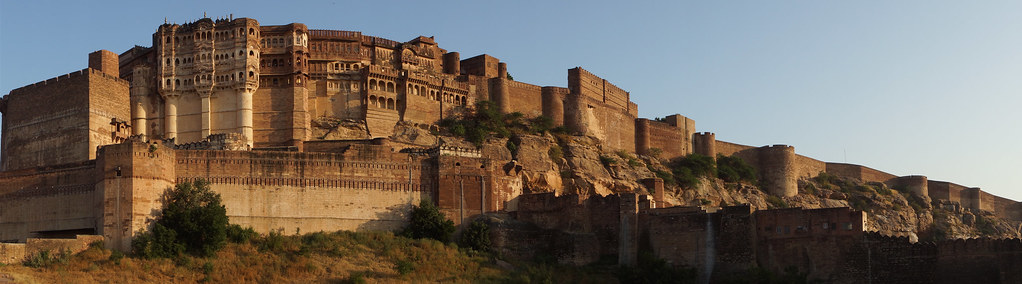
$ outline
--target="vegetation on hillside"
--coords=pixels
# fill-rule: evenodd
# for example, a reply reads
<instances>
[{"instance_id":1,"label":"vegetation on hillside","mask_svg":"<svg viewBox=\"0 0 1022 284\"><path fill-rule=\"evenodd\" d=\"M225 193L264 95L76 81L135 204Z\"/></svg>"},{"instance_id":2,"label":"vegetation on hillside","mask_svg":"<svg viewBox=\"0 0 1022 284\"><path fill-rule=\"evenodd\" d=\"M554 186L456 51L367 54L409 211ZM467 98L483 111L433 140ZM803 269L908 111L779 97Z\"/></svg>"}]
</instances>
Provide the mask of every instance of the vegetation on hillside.
<instances>
[{"instance_id":1,"label":"vegetation on hillside","mask_svg":"<svg viewBox=\"0 0 1022 284\"><path fill-rule=\"evenodd\" d=\"M140 256L148 258L163 258L176 257L184 253L196 256L211 256L225 245L229 223L225 208L221 203L221 196L210 189L207 182L202 180L197 180L193 182L183 182L178 184L164 195L164 207L150 230L137 235L132 242L133 251Z\"/></svg>"},{"instance_id":2,"label":"vegetation on hillside","mask_svg":"<svg viewBox=\"0 0 1022 284\"><path fill-rule=\"evenodd\" d=\"M718 155L716 159L704 155L692 153L680 158L671 160L667 165L671 172L650 168L659 178L664 179L666 184L675 184L683 188L692 188L700 185L700 179L711 178L718 178L726 182L737 183L742 182L752 184L757 183L757 177L755 169L739 157L731 156Z\"/></svg>"},{"instance_id":3,"label":"vegetation on hillside","mask_svg":"<svg viewBox=\"0 0 1022 284\"><path fill-rule=\"evenodd\" d=\"M553 127L553 120L545 116L539 116L527 119L521 112L503 113L495 103L488 101L478 101L474 109L460 116L446 118L440 121L440 125L451 135L462 138L480 147L489 137L507 138L517 134L540 134L548 132L567 133L566 127Z\"/></svg>"}]
</instances>

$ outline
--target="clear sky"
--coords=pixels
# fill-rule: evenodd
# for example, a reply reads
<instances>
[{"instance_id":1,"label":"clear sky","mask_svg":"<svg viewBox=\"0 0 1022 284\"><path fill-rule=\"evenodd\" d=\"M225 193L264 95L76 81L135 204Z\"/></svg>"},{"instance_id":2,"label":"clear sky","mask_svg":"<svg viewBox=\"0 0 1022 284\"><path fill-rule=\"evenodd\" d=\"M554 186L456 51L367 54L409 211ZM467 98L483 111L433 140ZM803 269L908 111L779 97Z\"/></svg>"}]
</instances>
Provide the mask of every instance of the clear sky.
<instances>
[{"instance_id":1,"label":"clear sky","mask_svg":"<svg viewBox=\"0 0 1022 284\"><path fill-rule=\"evenodd\" d=\"M1022 126L1022 1L480 1L251 1L243 2L211 1L0 1L0 95L15 88L86 67L88 53L103 48L119 53L136 45L151 46L151 35L165 19L175 24L199 20L205 11L209 17L251 17L266 25L300 22L314 29L354 30L403 42L420 35L434 36L442 48L460 52L463 59L485 53L506 61L515 80L540 85L566 86L566 70L579 65L629 91L642 117L654 118L679 113L695 120L698 131L715 132L718 139L747 145L792 144L800 154L826 161L860 164L897 175L918 174L973 187L1016 200L1022 200Z\"/></svg>"}]
</instances>

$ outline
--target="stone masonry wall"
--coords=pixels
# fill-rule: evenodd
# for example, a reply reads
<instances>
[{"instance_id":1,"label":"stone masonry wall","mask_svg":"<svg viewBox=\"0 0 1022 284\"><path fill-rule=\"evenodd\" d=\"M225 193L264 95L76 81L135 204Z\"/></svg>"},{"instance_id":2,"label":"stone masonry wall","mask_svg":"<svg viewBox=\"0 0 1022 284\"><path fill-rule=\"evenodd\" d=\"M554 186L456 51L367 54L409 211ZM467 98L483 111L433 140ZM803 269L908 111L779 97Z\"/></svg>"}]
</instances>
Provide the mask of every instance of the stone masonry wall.
<instances>
[{"instance_id":1,"label":"stone masonry wall","mask_svg":"<svg viewBox=\"0 0 1022 284\"><path fill-rule=\"evenodd\" d=\"M7 106L3 121L3 150L0 170L12 170L85 161L90 159L90 143L87 137L90 137L88 85L90 81L88 68L49 79L35 84L16 89L6 96Z\"/></svg>"},{"instance_id":2,"label":"stone masonry wall","mask_svg":"<svg viewBox=\"0 0 1022 284\"><path fill-rule=\"evenodd\" d=\"M207 151L178 151L176 172L178 182L200 178L210 181L212 188L222 195L232 223L249 226L264 234L275 229L287 234L318 231L353 230L394 230L404 226L411 205L417 205L422 198L428 198L435 181L421 172L428 167L420 157L410 159L407 154L391 152L390 147L370 145L354 145L342 154L318 153Z\"/></svg>"}]
</instances>

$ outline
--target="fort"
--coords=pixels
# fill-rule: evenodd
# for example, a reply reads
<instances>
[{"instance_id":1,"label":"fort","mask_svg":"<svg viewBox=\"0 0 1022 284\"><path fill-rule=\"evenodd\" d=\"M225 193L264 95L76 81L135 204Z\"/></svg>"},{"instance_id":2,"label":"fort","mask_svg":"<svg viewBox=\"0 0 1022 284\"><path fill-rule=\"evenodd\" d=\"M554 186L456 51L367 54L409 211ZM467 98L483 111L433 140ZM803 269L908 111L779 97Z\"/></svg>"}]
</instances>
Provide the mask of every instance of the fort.
<instances>
[{"instance_id":1,"label":"fort","mask_svg":"<svg viewBox=\"0 0 1022 284\"><path fill-rule=\"evenodd\" d=\"M1017 240L977 240L911 244L905 239L875 235L866 228L867 214L847 208L758 210L743 205L716 209L674 206L663 201L664 181L652 177L639 181L653 196L624 193L586 197L549 193L527 194L523 188L523 167L504 149L461 147L430 141L421 143L391 140L402 127L435 132L441 120L471 112L478 101L491 101L504 113L520 112L528 117L545 116L574 135L596 138L603 150L676 158L690 154L738 156L757 169L767 193L783 197L798 195L798 182L822 173L903 188L916 195L1022 222L1022 203L995 196L980 189L914 176L897 176L863 166L825 162L799 155L791 145L754 147L716 140L714 133L696 131L694 120L675 113L663 119L640 118L630 93L580 67L568 70L566 87L534 85L510 79L506 62L485 54L465 59L423 35L403 43L350 31L308 29L304 24L263 25L251 18L203 19L191 23L159 25L149 47L136 46L119 55L102 49L88 55L88 68L12 90L0 99L3 126L0 149L0 241L15 243L0 246L5 255L23 255L44 247L42 239L91 240L84 235L101 235L110 249L129 250L134 235L147 229L160 209L162 192L180 182L204 179L222 196L231 222L263 232L278 231L286 233L345 230L395 230L403 227L412 206L425 199L434 201L449 218L460 224L484 213L500 212L537 225L539 232L499 226L494 239L505 255L526 257L543 251L554 252L563 263L586 264L604 255L615 255L623 265L634 265L638 251L649 251L672 264L696 267L702 277L717 277L758 265L778 271L792 265L817 278L850 283L897 274L898 265L920 267L918 279L961 279L963 271L943 268L955 265L982 267L987 276L1018 281L1022 276L1007 267L987 267L984 263L1021 263L1022 249ZM351 131L335 132L317 121L345 122Z\"/></svg>"}]
</instances>

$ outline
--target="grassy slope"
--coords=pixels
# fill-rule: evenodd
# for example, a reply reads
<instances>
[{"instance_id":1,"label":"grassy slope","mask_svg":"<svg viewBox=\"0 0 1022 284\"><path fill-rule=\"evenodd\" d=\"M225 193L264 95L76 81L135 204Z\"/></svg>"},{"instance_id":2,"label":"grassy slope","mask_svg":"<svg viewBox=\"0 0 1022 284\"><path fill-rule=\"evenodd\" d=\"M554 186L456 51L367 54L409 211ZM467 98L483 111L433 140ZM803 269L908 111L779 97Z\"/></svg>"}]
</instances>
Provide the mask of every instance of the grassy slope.
<instances>
[{"instance_id":1,"label":"grassy slope","mask_svg":"<svg viewBox=\"0 0 1022 284\"><path fill-rule=\"evenodd\" d=\"M396 236L388 232L342 232L332 233L313 233L300 236L276 236L260 237L242 244L230 244L211 258L181 257L177 259L158 259L150 260L126 257L118 261L111 260L111 251L95 246L81 253L38 268L21 265L0 266L0 276L6 274L19 283L166 283L170 282L185 283L208 281L212 283L310 283L415 282L490 283L494 282L527 283L598 282L617 283L612 274L595 272L590 269L531 263L518 263L516 268L501 269L490 256L429 240L417 240Z\"/></svg>"}]
</instances>

